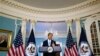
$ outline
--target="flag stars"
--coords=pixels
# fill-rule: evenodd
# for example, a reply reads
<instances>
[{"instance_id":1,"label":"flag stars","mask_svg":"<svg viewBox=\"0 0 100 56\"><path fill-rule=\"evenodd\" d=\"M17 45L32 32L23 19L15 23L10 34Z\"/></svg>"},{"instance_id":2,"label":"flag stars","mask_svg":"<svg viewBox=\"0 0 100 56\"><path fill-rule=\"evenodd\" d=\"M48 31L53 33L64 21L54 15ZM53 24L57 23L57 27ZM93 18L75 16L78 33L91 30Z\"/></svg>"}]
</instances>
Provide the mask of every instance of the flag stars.
<instances>
[{"instance_id":1,"label":"flag stars","mask_svg":"<svg viewBox=\"0 0 100 56\"><path fill-rule=\"evenodd\" d=\"M66 45L69 49L70 48L72 47L74 43L70 30L69 29L68 37L67 38Z\"/></svg>"},{"instance_id":2,"label":"flag stars","mask_svg":"<svg viewBox=\"0 0 100 56\"><path fill-rule=\"evenodd\" d=\"M14 43L15 47L17 47L23 44L22 41L22 35L20 30L17 35Z\"/></svg>"}]
</instances>

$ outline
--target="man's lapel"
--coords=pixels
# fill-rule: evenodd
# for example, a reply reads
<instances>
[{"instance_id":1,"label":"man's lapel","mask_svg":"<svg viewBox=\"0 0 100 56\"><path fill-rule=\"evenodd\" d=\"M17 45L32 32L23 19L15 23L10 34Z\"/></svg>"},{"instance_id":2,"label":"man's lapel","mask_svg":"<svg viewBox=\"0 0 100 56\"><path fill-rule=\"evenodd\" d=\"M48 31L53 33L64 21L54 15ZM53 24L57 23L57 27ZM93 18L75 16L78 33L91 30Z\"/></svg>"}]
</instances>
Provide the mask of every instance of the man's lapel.
<instances>
[{"instance_id":1,"label":"man's lapel","mask_svg":"<svg viewBox=\"0 0 100 56\"><path fill-rule=\"evenodd\" d=\"M49 46L48 41L47 39L46 44L47 42L47 46Z\"/></svg>"}]
</instances>

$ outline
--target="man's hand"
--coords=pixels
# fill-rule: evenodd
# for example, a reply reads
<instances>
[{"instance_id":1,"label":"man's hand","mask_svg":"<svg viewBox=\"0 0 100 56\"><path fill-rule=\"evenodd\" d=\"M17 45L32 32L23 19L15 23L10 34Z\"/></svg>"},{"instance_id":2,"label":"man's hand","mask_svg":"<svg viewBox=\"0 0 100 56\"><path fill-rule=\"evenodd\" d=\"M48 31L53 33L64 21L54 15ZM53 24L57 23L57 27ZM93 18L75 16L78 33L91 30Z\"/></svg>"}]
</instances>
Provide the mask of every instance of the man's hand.
<instances>
[{"instance_id":1,"label":"man's hand","mask_svg":"<svg viewBox=\"0 0 100 56\"><path fill-rule=\"evenodd\" d=\"M52 46L53 47L56 45L53 43Z\"/></svg>"}]
</instances>

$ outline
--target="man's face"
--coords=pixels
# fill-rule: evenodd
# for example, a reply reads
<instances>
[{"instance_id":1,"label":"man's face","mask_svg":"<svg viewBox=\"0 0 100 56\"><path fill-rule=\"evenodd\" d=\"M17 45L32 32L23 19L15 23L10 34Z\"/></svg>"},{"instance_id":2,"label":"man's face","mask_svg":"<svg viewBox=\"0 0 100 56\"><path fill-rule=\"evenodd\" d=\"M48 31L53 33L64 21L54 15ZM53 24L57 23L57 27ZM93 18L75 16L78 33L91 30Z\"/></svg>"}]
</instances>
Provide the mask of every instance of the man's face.
<instances>
[{"instance_id":1,"label":"man's face","mask_svg":"<svg viewBox=\"0 0 100 56\"><path fill-rule=\"evenodd\" d=\"M53 36L53 34L49 34L48 37L49 40L51 40Z\"/></svg>"}]
</instances>

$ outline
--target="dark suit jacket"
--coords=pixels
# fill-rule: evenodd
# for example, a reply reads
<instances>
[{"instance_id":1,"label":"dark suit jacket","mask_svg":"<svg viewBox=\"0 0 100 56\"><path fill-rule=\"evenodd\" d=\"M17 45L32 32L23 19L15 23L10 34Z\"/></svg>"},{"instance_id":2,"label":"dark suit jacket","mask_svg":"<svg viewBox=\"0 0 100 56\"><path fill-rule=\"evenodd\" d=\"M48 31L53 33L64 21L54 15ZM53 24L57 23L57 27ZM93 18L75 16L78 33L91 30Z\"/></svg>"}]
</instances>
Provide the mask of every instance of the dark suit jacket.
<instances>
[{"instance_id":1,"label":"dark suit jacket","mask_svg":"<svg viewBox=\"0 0 100 56\"><path fill-rule=\"evenodd\" d=\"M56 53L54 52L50 53L46 52L42 54L44 55L42 56L55 56ZM48 44L48 40L46 40L43 42L43 46L50 46ZM51 47L53 43L56 47L56 42L53 40L51 40L51 45L50 45Z\"/></svg>"}]
</instances>

